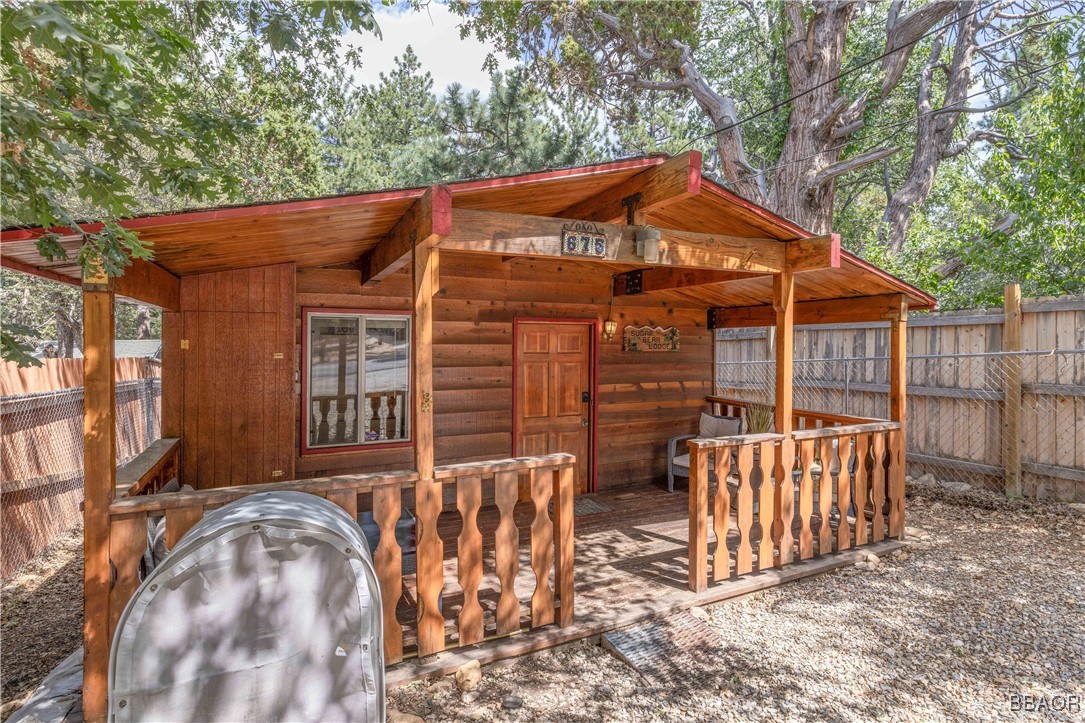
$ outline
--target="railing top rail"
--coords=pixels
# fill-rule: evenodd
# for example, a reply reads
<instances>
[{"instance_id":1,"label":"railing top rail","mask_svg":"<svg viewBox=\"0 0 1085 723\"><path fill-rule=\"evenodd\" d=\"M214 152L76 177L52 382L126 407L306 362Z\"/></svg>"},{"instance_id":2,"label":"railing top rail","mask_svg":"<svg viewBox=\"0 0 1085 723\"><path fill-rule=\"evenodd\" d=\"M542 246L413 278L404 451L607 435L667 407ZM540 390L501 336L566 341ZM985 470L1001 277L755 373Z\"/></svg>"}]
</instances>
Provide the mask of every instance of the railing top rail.
<instances>
[{"instance_id":1,"label":"railing top rail","mask_svg":"<svg viewBox=\"0 0 1085 723\"><path fill-rule=\"evenodd\" d=\"M902 428L901 422L892 421L883 421L860 424L846 425L836 427L826 427L817 429L797 430L792 433L792 438L797 441L848 436L855 434L859 434L897 430Z\"/></svg>"},{"instance_id":2,"label":"railing top rail","mask_svg":"<svg viewBox=\"0 0 1085 723\"><path fill-rule=\"evenodd\" d=\"M758 434L738 435L715 438L697 438L689 440L688 444L691 449L704 450L725 447L753 445L768 442L777 442L785 439L784 435L773 433L762 433Z\"/></svg>"},{"instance_id":3,"label":"railing top rail","mask_svg":"<svg viewBox=\"0 0 1085 723\"><path fill-rule=\"evenodd\" d=\"M907 360L934 360L960 358L1015 357L1051 356L1065 354L1085 354L1085 348L1068 348L1060 349L1009 351L979 352L944 354L910 354L906 356ZM862 357L826 357L797 359L793 360L794 365L819 363L824 362L850 362L887 361L891 358L887 356L864 356ZM756 359L758 360L721 360L716 362L717 366L742 365L775 365L775 360Z\"/></svg>"},{"instance_id":4,"label":"railing top rail","mask_svg":"<svg viewBox=\"0 0 1085 723\"><path fill-rule=\"evenodd\" d=\"M576 458L573 454L563 453L545 455L503 459L439 466L434 469L434 479L444 479L473 474L486 475L502 472L519 471L541 468L550 468L557 469L576 465Z\"/></svg>"},{"instance_id":5,"label":"railing top rail","mask_svg":"<svg viewBox=\"0 0 1085 723\"><path fill-rule=\"evenodd\" d=\"M868 418L849 415L844 415L801 409L793 409L793 417L807 417L850 424L873 423L888 421L880 418ZM752 402L717 396L707 396L705 401L726 405L744 407L756 402Z\"/></svg>"},{"instance_id":6,"label":"railing top rail","mask_svg":"<svg viewBox=\"0 0 1085 723\"><path fill-rule=\"evenodd\" d=\"M281 491L298 491L314 493L354 490L358 492L369 491L377 487L409 484L419 480L415 471L393 471L375 473L348 475L228 487L206 490L128 497L116 500L110 506L110 514L116 516L146 512L161 512L170 509L224 504L254 494Z\"/></svg>"},{"instance_id":7,"label":"railing top rail","mask_svg":"<svg viewBox=\"0 0 1085 723\"><path fill-rule=\"evenodd\" d=\"M131 497L137 495L153 480L154 476L166 463L170 456L176 452L180 444L180 438L161 438L153 442L142 452L118 469L116 475L116 497L121 498L126 496Z\"/></svg>"}]
</instances>

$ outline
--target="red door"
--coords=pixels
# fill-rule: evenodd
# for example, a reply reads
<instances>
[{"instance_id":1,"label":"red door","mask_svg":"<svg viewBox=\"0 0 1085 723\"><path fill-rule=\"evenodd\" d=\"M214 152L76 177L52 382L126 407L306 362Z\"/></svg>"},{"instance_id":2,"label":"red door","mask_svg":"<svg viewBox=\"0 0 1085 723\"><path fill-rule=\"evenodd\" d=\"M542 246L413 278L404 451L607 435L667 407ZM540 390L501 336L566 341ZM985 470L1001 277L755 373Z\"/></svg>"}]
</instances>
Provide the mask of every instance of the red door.
<instances>
[{"instance_id":1,"label":"red door","mask_svg":"<svg viewBox=\"0 0 1085 723\"><path fill-rule=\"evenodd\" d=\"M592 449L591 410L592 378L591 352L593 324L584 323L518 322L516 345L516 455L531 456L563 452L576 455L577 461L575 489L582 494L589 488Z\"/></svg>"}]
</instances>

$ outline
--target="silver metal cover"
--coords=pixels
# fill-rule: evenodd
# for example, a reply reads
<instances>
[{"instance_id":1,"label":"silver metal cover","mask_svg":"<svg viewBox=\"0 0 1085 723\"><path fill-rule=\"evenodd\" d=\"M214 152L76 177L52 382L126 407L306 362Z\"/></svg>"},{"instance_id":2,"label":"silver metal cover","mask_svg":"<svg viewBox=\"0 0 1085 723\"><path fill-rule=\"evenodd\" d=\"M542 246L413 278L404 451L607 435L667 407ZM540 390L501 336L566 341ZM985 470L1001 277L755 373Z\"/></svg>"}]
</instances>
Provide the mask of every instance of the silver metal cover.
<instances>
[{"instance_id":1,"label":"silver metal cover","mask_svg":"<svg viewBox=\"0 0 1085 723\"><path fill-rule=\"evenodd\" d=\"M120 617L111 648L109 677L111 721L383 721L385 712L382 626L380 593L368 546L357 523L338 505L300 491L253 494L209 513L180 540L164 562L146 578Z\"/></svg>"}]
</instances>

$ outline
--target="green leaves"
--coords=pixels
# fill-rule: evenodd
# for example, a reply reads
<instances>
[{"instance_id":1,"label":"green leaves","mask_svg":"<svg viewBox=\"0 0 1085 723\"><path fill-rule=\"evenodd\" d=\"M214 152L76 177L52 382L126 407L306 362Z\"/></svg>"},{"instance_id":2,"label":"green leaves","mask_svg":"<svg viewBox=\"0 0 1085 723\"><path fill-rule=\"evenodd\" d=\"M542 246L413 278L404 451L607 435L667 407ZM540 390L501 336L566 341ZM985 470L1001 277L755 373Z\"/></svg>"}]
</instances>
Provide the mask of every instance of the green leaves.
<instances>
[{"instance_id":1,"label":"green leaves","mask_svg":"<svg viewBox=\"0 0 1085 723\"><path fill-rule=\"evenodd\" d=\"M75 260L86 270L100 268L112 275L122 274L132 258L151 258L154 251L118 221L145 211L174 209L199 203L251 200L322 192L323 172L315 116L339 94L339 38L346 31L378 31L370 2L276 0L179 3L144 0L140 2L18 2L0 6L0 60L3 94L0 140L0 221L6 226L72 227L83 239ZM37 243L46 258L67 258L67 251L49 234ZM13 350L18 345L5 330L2 348ZM278 153L287 163L267 162Z\"/></svg>"}]
</instances>

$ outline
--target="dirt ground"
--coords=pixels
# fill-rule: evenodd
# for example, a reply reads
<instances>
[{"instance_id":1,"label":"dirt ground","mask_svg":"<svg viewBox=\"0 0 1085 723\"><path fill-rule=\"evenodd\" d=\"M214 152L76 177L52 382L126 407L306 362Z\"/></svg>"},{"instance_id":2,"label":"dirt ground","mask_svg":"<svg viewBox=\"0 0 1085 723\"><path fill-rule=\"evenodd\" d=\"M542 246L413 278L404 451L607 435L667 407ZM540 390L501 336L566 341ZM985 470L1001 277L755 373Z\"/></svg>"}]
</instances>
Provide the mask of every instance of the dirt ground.
<instances>
[{"instance_id":1,"label":"dirt ground","mask_svg":"<svg viewBox=\"0 0 1085 723\"><path fill-rule=\"evenodd\" d=\"M52 543L43 554L26 565L15 577L0 587L0 719L5 719L19 708L50 671L82 643L83 541L82 525L78 525Z\"/></svg>"},{"instance_id":2,"label":"dirt ground","mask_svg":"<svg viewBox=\"0 0 1085 723\"><path fill-rule=\"evenodd\" d=\"M767 720L901 721L1084 720L1085 712L1085 515L1064 505L1009 502L989 493L952 493L937 486L912 485L907 505L911 548L876 564L853 567L705 608L700 614L719 636L718 650L704 655L680 684L648 680L597 645L586 642L483 668L481 686L462 694L450 677L389 690L390 720L554 720L577 721ZM49 671L81 644L82 530L77 527L2 588L0 638L3 718L18 708ZM1045 710L1018 710L1028 696Z\"/></svg>"}]
</instances>

